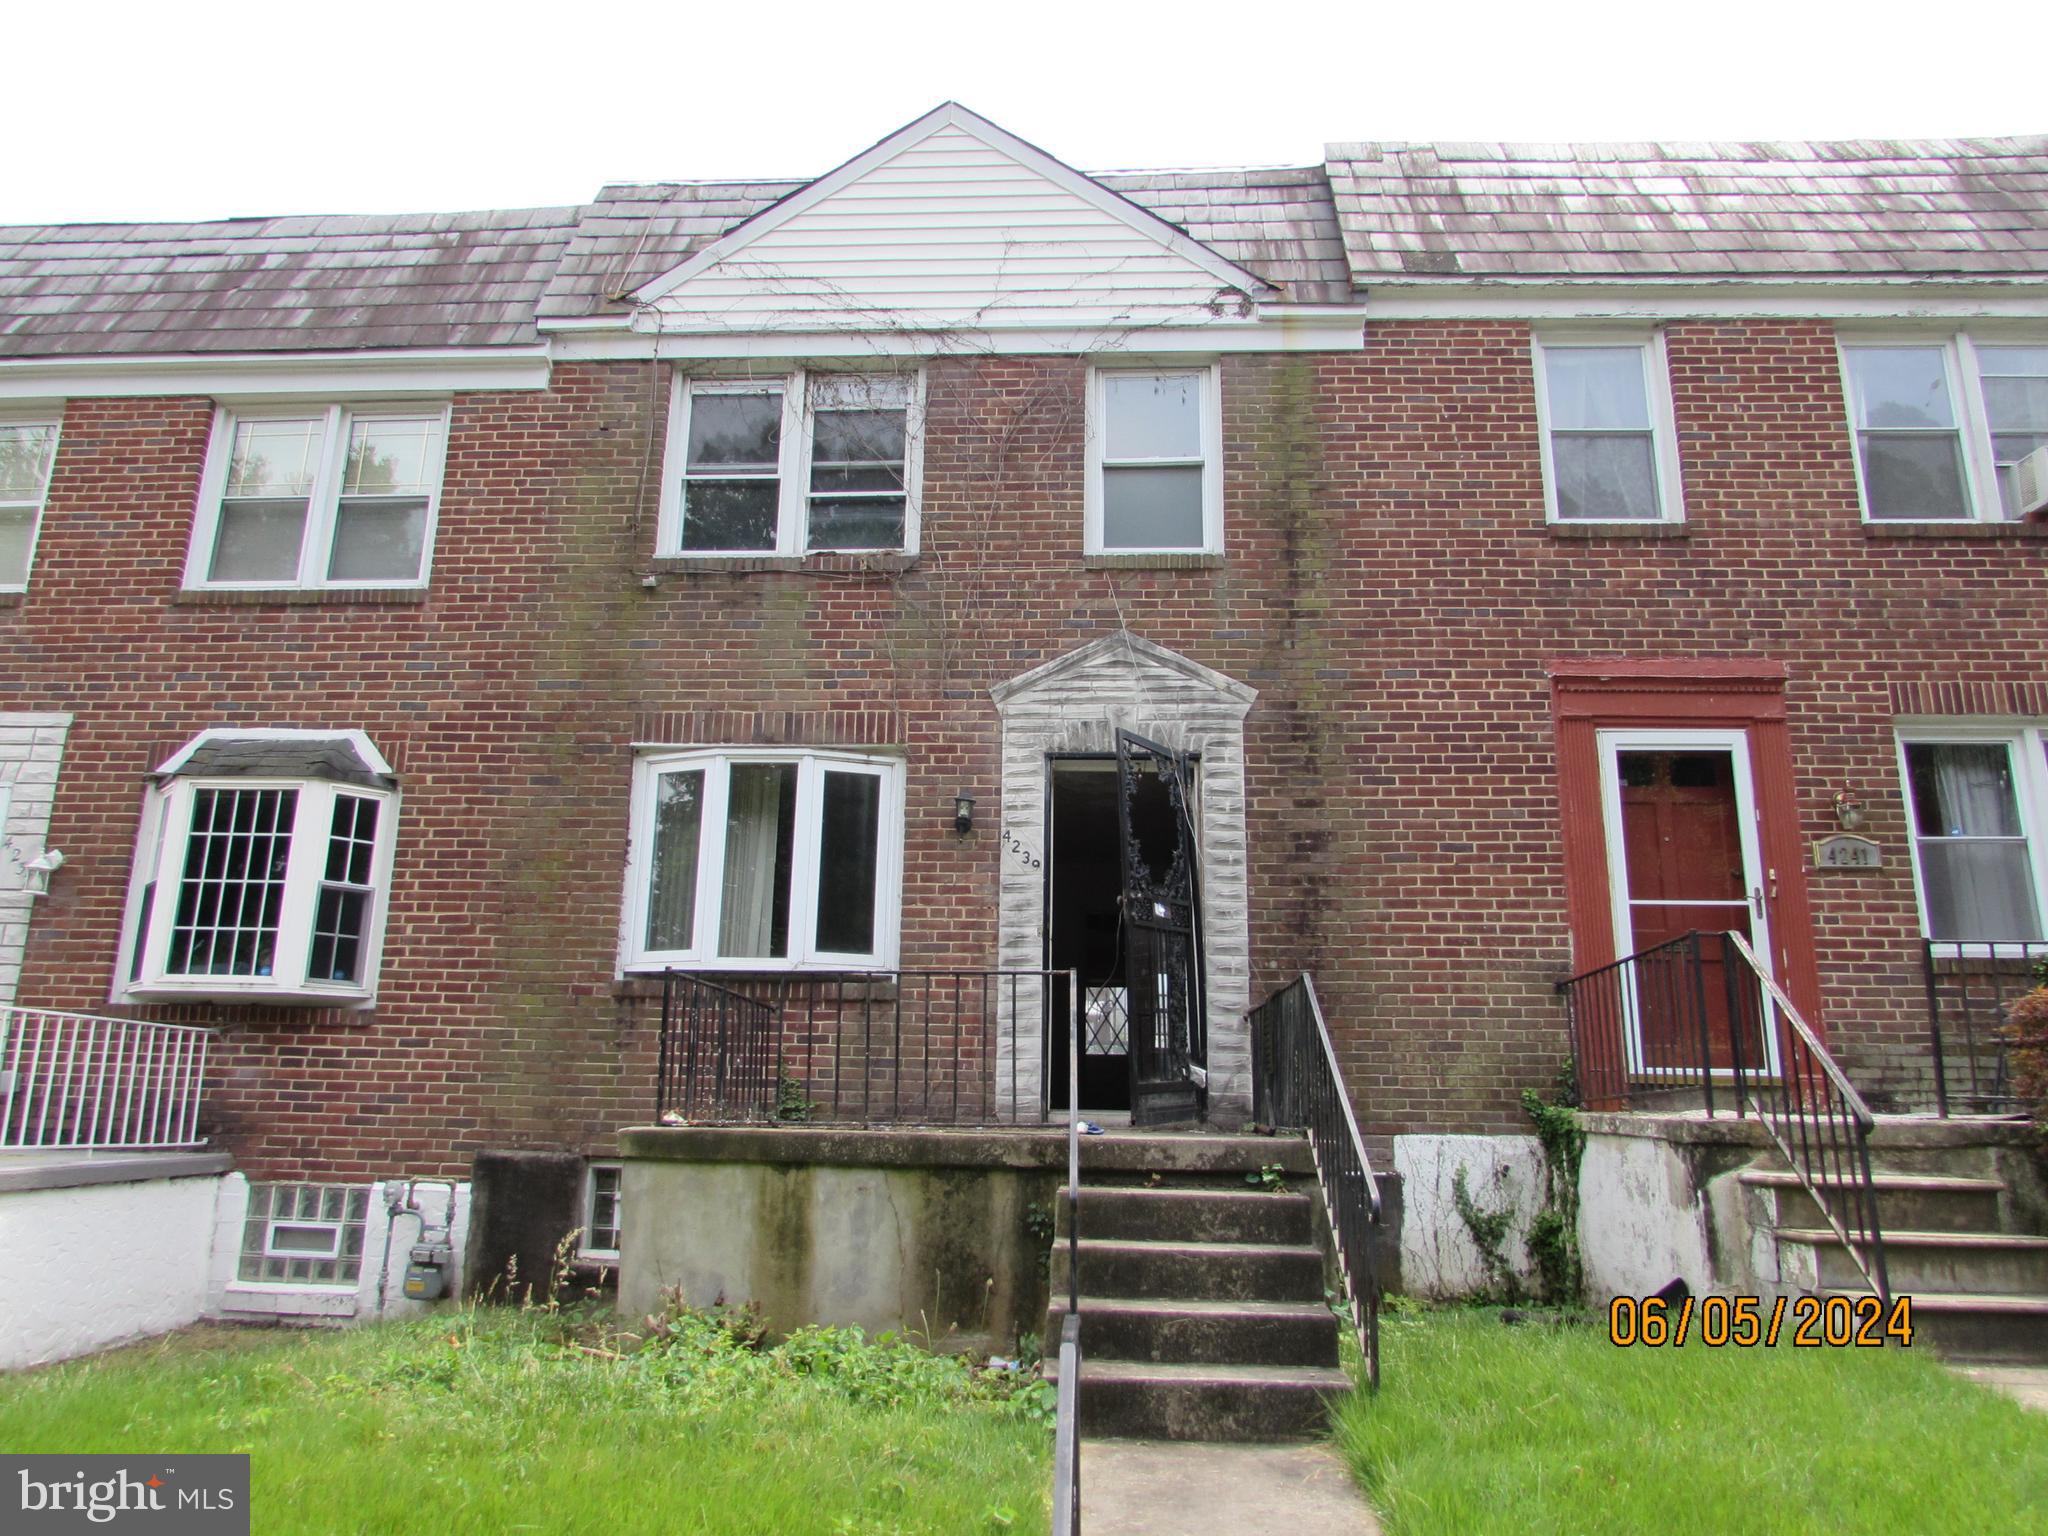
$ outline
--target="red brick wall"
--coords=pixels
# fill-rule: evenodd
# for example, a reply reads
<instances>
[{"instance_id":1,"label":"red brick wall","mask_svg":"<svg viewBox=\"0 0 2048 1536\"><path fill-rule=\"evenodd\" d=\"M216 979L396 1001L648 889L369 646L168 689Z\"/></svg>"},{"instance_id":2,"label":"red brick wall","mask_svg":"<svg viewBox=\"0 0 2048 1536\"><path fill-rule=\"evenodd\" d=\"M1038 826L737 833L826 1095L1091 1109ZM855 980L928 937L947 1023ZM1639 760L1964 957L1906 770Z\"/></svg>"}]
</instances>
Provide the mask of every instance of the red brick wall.
<instances>
[{"instance_id":1,"label":"red brick wall","mask_svg":"<svg viewBox=\"0 0 2048 1536\"><path fill-rule=\"evenodd\" d=\"M1802 822L1820 836L1833 790L1854 784L1889 858L1881 872L1811 876L1826 1023L1852 1060L1913 1042L1922 1026L1914 911L1890 727L1898 688L1969 685L1991 702L2048 674L2040 541L2005 530L1908 539L1860 525L1831 328L1803 322L1677 325L1667 335L1689 520L1677 538L1546 527L1525 325L1376 323L1358 356L1225 362L1226 561L1193 569L1087 569L1082 554L1082 364L1058 359L949 360L931 369L922 558L908 571L679 569L652 559L666 377L643 364L561 366L549 392L457 400L429 594L399 602L193 600L178 591L209 420L208 402L79 400L70 405L28 598L0 615L6 708L75 712L50 835L72 858L35 916L20 1000L104 1010L143 784L151 760L207 725L362 727L399 765L404 794L379 1004L372 1015L247 1009L225 1023L210 1113L228 1144L257 1175L427 1173L461 1167L479 1145L591 1147L651 1112L653 1014L643 995L613 983L634 739L892 741L909 754L902 963L913 967L993 963L998 731L987 687L1111 630L1119 623L1262 690L1247 726L1256 996L1297 968L1314 970L1370 1130L1506 1128L1519 1087L1546 1083L1564 1055L1552 982L1569 968L1545 659L1563 655L1765 656L1785 662ZM952 834L952 797L963 788L983 801L976 834Z\"/></svg>"}]
</instances>

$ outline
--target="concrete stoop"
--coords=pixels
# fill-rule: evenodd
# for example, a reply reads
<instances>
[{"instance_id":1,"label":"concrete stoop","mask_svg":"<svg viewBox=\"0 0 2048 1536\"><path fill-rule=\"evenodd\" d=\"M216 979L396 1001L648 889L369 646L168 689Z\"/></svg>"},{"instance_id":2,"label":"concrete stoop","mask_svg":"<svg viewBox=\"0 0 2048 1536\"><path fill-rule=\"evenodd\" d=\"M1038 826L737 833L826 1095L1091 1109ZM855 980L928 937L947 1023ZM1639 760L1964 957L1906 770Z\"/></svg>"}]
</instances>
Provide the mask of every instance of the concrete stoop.
<instances>
[{"instance_id":1,"label":"concrete stoop","mask_svg":"<svg viewBox=\"0 0 2048 1536\"><path fill-rule=\"evenodd\" d=\"M1202 1138L1212 1144L1198 1166L1165 1157L1154 1167L1121 1166L1116 1184L1083 1184L1078 1249L1083 1356L1080 1408L1083 1435L1155 1440L1278 1441L1313 1435L1326 1426L1329 1398L1350 1391L1350 1379L1338 1366L1338 1321L1323 1300L1327 1259L1318 1238L1312 1194L1301 1191L1302 1144L1240 1138ZM1045 1334L1049 1352L1060 1333L1068 1290L1067 1206L1061 1199L1052 1262L1052 1303ZM1284 1192L1246 1186L1245 1176L1278 1163L1297 1172ZM1047 1377L1057 1380L1057 1358L1048 1358Z\"/></svg>"},{"instance_id":2,"label":"concrete stoop","mask_svg":"<svg viewBox=\"0 0 2048 1536\"><path fill-rule=\"evenodd\" d=\"M1873 1143L1872 1169L1889 1283L1895 1296L1911 1296L1914 1343L1959 1361L2048 1362L2048 1235L2028 1228L2042 1225L2029 1200L2017 1200L1995 1148L1964 1144L1959 1127L1951 1145L1928 1129L1910 1137L1907 1146L1889 1150L1882 1135ZM1738 1175L1774 1241L1781 1289L1792 1294L1867 1296L1872 1289L1844 1243L1827 1224L1812 1198L1777 1158L1771 1156Z\"/></svg>"}]
</instances>

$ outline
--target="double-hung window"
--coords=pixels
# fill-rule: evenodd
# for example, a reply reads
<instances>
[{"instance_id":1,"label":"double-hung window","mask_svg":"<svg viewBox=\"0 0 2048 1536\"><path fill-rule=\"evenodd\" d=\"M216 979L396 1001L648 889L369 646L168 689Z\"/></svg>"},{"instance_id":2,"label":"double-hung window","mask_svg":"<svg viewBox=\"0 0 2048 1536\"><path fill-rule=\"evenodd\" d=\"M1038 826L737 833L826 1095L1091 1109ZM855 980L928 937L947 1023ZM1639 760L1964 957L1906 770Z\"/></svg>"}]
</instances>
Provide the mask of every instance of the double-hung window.
<instances>
[{"instance_id":1,"label":"double-hung window","mask_svg":"<svg viewBox=\"0 0 2048 1536\"><path fill-rule=\"evenodd\" d=\"M59 429L54 419L0 419L0 591L20 591L26 588L43 506L54 461Z\"/></svg>"},{"instance_id":2,"label":"double-hung window","mask_svg":"<svg viewBox=\"0 0 2048 1536\"><path fill-rule=\"evenodd\" d=\"M626 903L623 957L626 968L692 966L713 969L887 969L895 963L903 824L903 766L900 759L840 752L737 749L648 753L635 767L633 850Z\"/></svg>"},{"instance_id":3,"label":"double-hung window","mask_svg":"<svg viewBox=\"0 0 2048 1536\"><path fill-rule=\"evenodd\" d=\"M442 478L447 414L443 407L329 407L217 413L186 572L186 586L240 588L400 587L421 585L426 579Z\"/></svg>"},{"instance_id":4,"label":"double-hung window","mask_svg":"<svg viewBox=\"0 0 2048 1536\"><path fill-rule=\"evenodd\" d=\"M115 987L115 1000L204 998L365 1004L374 994L390 884L397 804L390 767L360 733L209 731L166 761L146 800L130 892L124 965Z\"/></svg>"},{"instance_id":5,"label":"double-hung window","mask_svg":"<svg viewBox=\"0 0 2048 1536\"><path fill-rule=\"evenodd\" d=\"M1925 936L1938 942L1962 944L2041 939L2048 886L2048 849L2043 846L2044 827L2048 827L2048 746L2039 727L1965 728L1930 728L1902 733L1901 748L1915 870Z\"/></svg>"},{"instance_id":6,"label":"double-hung window","mask_svg":"<svg viewBox=\"0 0 2048 1536\"><path fill-rule=\"evenodd\" d=\"M766 380L677 379L672 403L667 475L662 504L660 552L665 555L733 557L841 552L910 552L916 549L920 439L919 378L909 374L873 376L801 371Z\"/></svg>"},{"instance_id":7,"label":"double-hung window","mask_svg":"<svg viewBox=\"0 0 2048 1536\"><path fill-rule=\"evenodd\" d=\"M1932 522L2005 519L2020 515L2015 467L2020 459L2048 444L2048 345L2016 345L1964 336L1845 341L1842 347L1863 509L1867 520Z\"/></svg>"},{"instance_id":8,"label":"double-hung window","mask_svg":"<svg viewBox=\"0 0 2048 1536\"><path fill-rule=\"evenodd\" d=\"M1222 484L1220 442L1220 371L1214 367L1169 369L1095 369L1090 379L1085 547L1090 554L1220 553L1222 548Z\"/></svg>"},{"instance_id":9,"label":"double-hung window","mask_svg":"<svg viewBox=\"0 0 2048 1536\"><path fill-rule=\"evenodd\" d=\"M1635 522L1678 521L1682 516L1678 458L1660 335L1638 340L1622 337L1538 338L1535 354L1548 517L1554 522Z\"/></svg>"}]
</instances>

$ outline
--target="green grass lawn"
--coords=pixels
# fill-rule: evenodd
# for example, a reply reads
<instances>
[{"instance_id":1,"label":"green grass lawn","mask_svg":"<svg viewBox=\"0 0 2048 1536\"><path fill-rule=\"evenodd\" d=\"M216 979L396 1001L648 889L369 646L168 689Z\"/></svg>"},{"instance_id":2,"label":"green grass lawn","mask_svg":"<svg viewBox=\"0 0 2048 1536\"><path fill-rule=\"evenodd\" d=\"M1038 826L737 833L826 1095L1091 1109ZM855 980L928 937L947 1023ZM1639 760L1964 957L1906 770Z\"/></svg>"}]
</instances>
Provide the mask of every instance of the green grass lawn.
<instances>
[{"instance_id":1,"label":"green grass lawn","mask_svg":"<svg viewBox=\"0 0 2048 1536\"><path fill-rule=\"evenodd\" d=\"M1496 1312L1469 1310L1387 1316L1382 1327L1383 1389L1376 1398L1358 1393L1339 1412L1338 1440L1391 1536L1479 1536L1493 1532L1653 1536L1795 1532L1802 1536L2048 1532L2048 1417L1950 1374L1925 1350L1791 1349L1615 1348L1599 1326L1502 1326Z\"/></svg>"},{"instance_id":2,"label":"green grass lawn","mask_svg":"<svg viewBox=\"0 0 2048 1536\"><path fill-rule=\"evenodd\" d=\"M0 1379L0 1448L10 1452L249 1452L254 1532L262 1533L634 1533L875 1536L1047 1529L1051 1438L1041 1397L905 1346L879 1346L844 1332L812 1332L775 1351L759 1351L701 1319L679 1319L672 1337L619 1352L595 1330L566 1328L556 1317L504 1309L321 1334L202 1329L72 1364Z\"/></svg>"}]
</instances>

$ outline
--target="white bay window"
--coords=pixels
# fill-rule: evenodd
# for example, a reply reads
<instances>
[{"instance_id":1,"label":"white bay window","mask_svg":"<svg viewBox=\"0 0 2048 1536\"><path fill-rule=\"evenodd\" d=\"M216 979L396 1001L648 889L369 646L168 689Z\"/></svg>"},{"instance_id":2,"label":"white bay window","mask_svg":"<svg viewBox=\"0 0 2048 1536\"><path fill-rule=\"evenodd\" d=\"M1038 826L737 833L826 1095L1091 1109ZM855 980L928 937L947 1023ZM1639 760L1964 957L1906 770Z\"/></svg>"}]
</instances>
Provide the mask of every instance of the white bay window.
<instances>
[{"instance_id":1,"label":"white bay window","mask_svg":"<svg viewBox=\"0 0 2048 1536\"><path fill-rule=\"evenodd\" d=\"M648 754L635 767L632 851L622 957L627 968L686 966L722 969L854 969L891 967L896 953L903 810L903 765L896 759L851 753L737 749Z\"/></svg>"}]
</instances>

